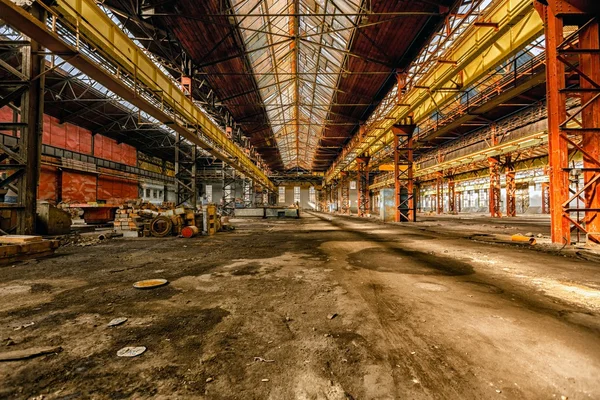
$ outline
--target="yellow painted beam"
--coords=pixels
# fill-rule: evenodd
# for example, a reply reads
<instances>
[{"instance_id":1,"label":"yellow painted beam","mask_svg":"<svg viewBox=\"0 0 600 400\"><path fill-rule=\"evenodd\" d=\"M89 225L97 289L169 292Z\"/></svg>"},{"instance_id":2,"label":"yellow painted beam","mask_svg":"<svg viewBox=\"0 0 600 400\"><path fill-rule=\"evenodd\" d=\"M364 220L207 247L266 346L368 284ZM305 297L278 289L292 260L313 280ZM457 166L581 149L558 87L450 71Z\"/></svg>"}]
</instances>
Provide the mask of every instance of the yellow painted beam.
<instances>
[{"instance_id":1,"label":"yellow painted beam","mask_svg":"<svg viewBox=\"0 0 600 400\"><path fill-rule=\"evenodd\" d=\"M497 23L498 28L469 26L443 57L454 63L437 63L418 83L417 88L411 88L402 98L401 103L394 106L387 116L368 127L364 139L343 155L338 158L326 174L325 182L332 181L344 168L353 169L356 157L362 154L373 154L393 141L392 126L412 114L413 120L417 124L441 107L456 97L456 93L439 89L452 87L453 82L462 82L462 87L467 87L485 76L491 70L516 53L543 33L543 22L534 8L532 0L496 0L481 18L487 22ZM462 72L462 80L458 76Z\"/></svg>"},{"instance_id":2,"label":"yellow painted beam","mask_svg":"<svg viewBox=\"0 0 600 400\"><path fill-rule=\"evenodd\" d=\"M116 76L80 51L79 47L66 42L54 32L50 31L46 25L32 17L27 11L8 0L0 0L0 14L6 23L55 53L62 54L68 62L118 95L181 134L188 140L211 153L254 181L275 191L275 186L261 169L256 166L238 145L233 143L217 125L185 95L177 84L155 65L153 61L91 0L58 0L50 12L57 17L57 21L69 27L80 41L85 41L96 48L118 72ZM121 79L121 75L127 75L135 81L136 85L128 85ZM148 99L147 92L155 93L154 98ZM161 99L158 103L155 98Z\"/></svg>"}]
</instances>

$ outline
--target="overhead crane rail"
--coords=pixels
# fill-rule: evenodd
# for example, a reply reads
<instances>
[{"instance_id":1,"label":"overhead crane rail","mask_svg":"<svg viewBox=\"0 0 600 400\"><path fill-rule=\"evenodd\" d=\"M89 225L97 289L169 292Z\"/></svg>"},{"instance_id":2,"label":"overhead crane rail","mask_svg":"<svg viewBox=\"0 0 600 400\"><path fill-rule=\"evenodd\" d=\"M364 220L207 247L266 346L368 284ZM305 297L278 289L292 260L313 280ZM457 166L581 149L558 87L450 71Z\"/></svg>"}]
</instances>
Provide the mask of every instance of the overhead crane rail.
<instances>
[{"instance_id":1,"label":"overhead crane rail","mask_svg":"<svg viewBox=\"0 0 600 400\"><path fill-rule=\"evenodd\" d=\"M458 99L459 101L449 103L432 116L423 120L419 125L419 136L432 138L438 137L468 121L476 118L478 114L491 109L525 91L545 81L545 57L543 53L532 58L498 78L496 73L484 76L481 81L481 85L477 84L464 93L465 101ZM370 164L374 167L386 162L393 158L393 146L386 146L372 156ZM511 64L515 66L520 58L515 58ZM475 91L475 95L467 97L471 90ZM493 80L493 84L488 83Z\"/></svg>"},{"instance_id":2,"label":"overhead crane rail","mask_svg":"<svg viewBox=\"0 0 600 400\"><path fill-rule=\"evenodd\" d=\"M497 0L491 5L480 19L490 24L483 26L470 25L460 36L447 51L439 56L445 62L439 62L424 75L415 86L409 87L405 94L401 94L388 114L372 122L370 126L365 127L366 132L350 142L327 172L324 182L329 183L339 175L340 171L353 168L356 162L356 158L364 154L374 154L381 148L390 144L393 140L392 126L410 115L417 124L454 98L460 89L468 86L482 78L485 74L522 49L543 33L543 23L533 6L531 0ZM419 141L427 138L418 137Z\"/></svg>"},{"instance_id":3,"label":"overhead crane rail","mask_svg":"<svg viewBox=\"0 0 600 400\"><path fill-rule=\"evenodd\" d=\"M113 92L182 135L188 140L267 188L275 191L275 186L268 177L246 154L239 146L232 142L220 128L199 108L195 104L169 76L165 73L91 0L57 0L51 8L40 3L50 14L52 30L44 23L36 19L24 9L8 0L0 0L0 14L6 23L37 42ZM60 35L56 31L62 27L66 28L72 36Z\"/></svg>"}]
</instances>

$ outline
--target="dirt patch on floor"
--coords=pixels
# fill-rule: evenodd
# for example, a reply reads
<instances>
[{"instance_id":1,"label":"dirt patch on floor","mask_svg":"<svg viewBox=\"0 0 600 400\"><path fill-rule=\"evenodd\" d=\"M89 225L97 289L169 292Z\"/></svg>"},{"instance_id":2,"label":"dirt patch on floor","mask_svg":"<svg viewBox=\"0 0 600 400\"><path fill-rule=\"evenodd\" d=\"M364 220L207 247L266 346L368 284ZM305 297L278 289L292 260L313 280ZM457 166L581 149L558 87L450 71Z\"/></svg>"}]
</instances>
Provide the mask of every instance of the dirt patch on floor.
<instances>
[{"instance_id":1,"label":"dirt patch on floor","mask_svg":"<svg viewBox=\"0 0 600 400\"><path fill-rule=\"evenodd\" d=\"M597 337L598 317L593 311L559 304L542 292L532 292L500 274L510 258L515 254L496 249L477 262L481 248L465 248L452 244L445 235L352 220L350 225L343 220L328 221L308 216L299 220L239 220L236 231L191 239L118 239L95 246L60 248L59 256L0 269L0 352L43 346L61 347L62 351L23 361L0 363L0 398L72 399L78 398L278 399L511 398L599 398L600 345ZM131 287L135 281L162 277L170 283L158 289L140 291ZM145 353L132 359L117 357L117 351L126 346L146 346ZM565 271L546 262L538 264L540 272L556 267L555 282ZM107 323L118 316L128 318L124 324L108 328ZM588 288L598 279L590 276ZM583 287L572 281L570 287Z\"/></svg>"}]
</instances>

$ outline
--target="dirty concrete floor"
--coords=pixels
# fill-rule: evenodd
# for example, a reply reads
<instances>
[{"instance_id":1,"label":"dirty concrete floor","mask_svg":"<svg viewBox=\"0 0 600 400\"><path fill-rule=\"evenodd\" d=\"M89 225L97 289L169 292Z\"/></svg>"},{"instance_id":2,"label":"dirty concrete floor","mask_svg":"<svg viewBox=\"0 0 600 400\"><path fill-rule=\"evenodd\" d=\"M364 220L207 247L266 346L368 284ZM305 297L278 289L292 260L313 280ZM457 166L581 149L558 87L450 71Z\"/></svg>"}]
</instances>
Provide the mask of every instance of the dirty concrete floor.
<instances>
[{"instance_id":1,"label":"dirty concrete floor","mask_svg":"<svg viewBox=\"0 0 600 400\"><path fill-rule=\"evenodd\" d=\"M73 399L77 398L324 399L445 399L600 399L600 264L522 248L474 242L444 231L443 225L385 225L360 219L308 214L298 220L236 220L237 231L193 239L117 239L93 247L62 247L55 257L0 268L0 353L40 346L60 346L63 351L23 361L0 362L0 398ZM140 292L131 283L147 278L167 278L170 285ZM146 346L148 351L136 358L118 358L115 353L124 346ZM110 328L105 326L112 318L128 317L126 324Z\"/></svg>"}]
</instances>

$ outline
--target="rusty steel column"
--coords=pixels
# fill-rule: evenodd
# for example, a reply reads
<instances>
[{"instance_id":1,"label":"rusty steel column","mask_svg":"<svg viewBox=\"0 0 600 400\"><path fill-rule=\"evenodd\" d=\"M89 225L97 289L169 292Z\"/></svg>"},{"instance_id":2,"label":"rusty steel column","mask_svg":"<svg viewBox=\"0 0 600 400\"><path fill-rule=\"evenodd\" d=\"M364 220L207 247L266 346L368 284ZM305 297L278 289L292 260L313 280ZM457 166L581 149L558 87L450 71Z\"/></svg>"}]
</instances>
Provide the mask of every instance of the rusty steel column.
<instances>
[{"instance_id":1,"label":"rusty steel column","mask_svg":"<svg viewBox=\"0 0 600 400\"><path fill-rule=\"evenodd\" d=\"M321 213L322 212L326 212L327 210L327 195L326 188L324 185L319 192Z\"/></svg>"},{"instance_id":2,"label":"rusty steel column","mask_svg":"<svg viewBox=\"0 0 600 400\"><path fill-rule=\"evenodd\" d=\"M443 201L443 175L441 172L437 174L436 183L436 210L437 214L441 214L444 212Z\"/></svg>"},{"instance_id":3,"label":"rusty steel column","mask_svg":"<svg viewBox=\"0 0 600 400\"><path fill-rule=\"evenodd\" d=\"M335 180L333 181L332 182L332 194L333 212L337 212L339 209L339 190L338 185L339 187L339 181Z\"/></svg>"},{"instance_id":4,"label":"rusty steel column","mask_svg":"<svg viewBox=\"0 0 600 400\"><path fill-rule=\"evenodd\" d=\"M550 212L550 193L549 183L545 182L541 184L541 188L542 208L542 214L549 214Z\"/></svg>"},{"instance_id":5,"label":"rusty steel column","mask_svg":"<svg viewBox=\"0 0 600 400\"><path fill-rule=\"evenodd\" d=\"M456 200L455 185L454 178L449 176L448 187L449 204L448 209L449 213L454 214L456 213Z\"/></svg>"},{"instance_id":6,"label":"rusty steel column","mask_svg":"<svg viewBox=\"0 0 600 400\"><path fill-rule=\"evenodd\" d=\"M489 199L489 209L491 217L496 218L502 217L500 205L501 197L501 186L500 173L499 162L498 158L488 158L489 166L490 178Z\"/></svg>"},{"instance_id":7,"label":"rusty steel column","mask_svg":"<svg viewBox=\"0 0 600 400\"><path fill-rule=\"evenodd\" d=\"M395 191L395 222L399 222L416 221L416 214L414 194L413 146L413 134L415 127L411 119L408 123L395 125L391 128L394 135L394 169Z\"/></svg>"},{"instance_id":8,"label":"rusty steel column","mask_svg":"<svg viewBox=\"0 0 600 400\"><path fill-rule=\"evenodd\" d=\"M576 241L584 234L588 242L600 243L600 198L599 194L600 170L600 50L599 27L597 15L591 11L598 2L592 1L580 1L576 3L563 0L549 0L542 2L536 1L535 6L545 23L546 45L547 98L550 165L550 207L552 234L552 241L556 243L569 244L573 241L572 233L576 233ZM569 165L569 147L583 155L583 170ZM579 110L567 113L566 105L569 100L579 100L581 106ZM576 182L580 172L583 172L583 186L571 188L569 180L570 174ZM565 36L564 26L574 27ZM580 199L583 199L584 207L579 207Z\"/></svg>"},{"instance_id":9,"label":"rusty steel column","mask_svg":"<svg viewBox=\"0 0 600 400\"><path fill-rule=\"evenodd\" d=\"M597 17L582 25L579 37L579 51L583 51L579 55L581 98L582 107L581 118L583 125L581 133L581 145L583 156L583 164L585 208L584 227L587 234L587 240L597 244L600 243L600 173L598 169L600 165L600 24Z\"/></svg>"},{"instance_id":10,"label":"rusty steel column","mask_svg":"<svg viewBox=\"0 0 600 400\"><path fill-rule=\"evenodd\" d=\"M516 217L516 176L514 165L512 161L512 157L509 155L507 155L505 161L505 168L506 190L506 215L510 217Z\"/></svg>"},{"instance_id":11,"label":"rusty steel column","mask_svg":"<svg viewBox=\"0 0 600 400\"><path fill-rule=\"evenodd\" d=\"M14 152L4 148L3 159L19 159L20 168L15 168L13 175L2 180L2 187L10 187L13 182L17 193L16 219L16 234L32 235L36 233L36 224L37 196L41 165L41 158L44 104L44 90L45 78L44 71L45 60L43 54L44 48L32 39L28 46L23 46L21 50L22 62L19 81L27 88L22 93L20 104L20 122L14 125L20 127L20 142L18 148ZM34 2L31 9L32 16L45 23L46 19L46 12Z\"/></svg>"},{"instance_id":12,"label":"rusty steel column","mask_svg":"<svg viewBox=\"0 0 600 400\"><path fill-rule=\"evenodd\" d=\"M369 178L368 163L371 157L364 156L362 157L357 157L357 183L358 213L358 217L366 217L370 210L369 185Z\"/></svg>"},{"instance_id":13,"label":"rusty steel column","mask_svg":"<svg viewBox=\"0 0 600 400\"><path fill-rule=\"evenodd\" d=\"M350 215L350 196L349 181L348 179L349 175L347 171L342 171L341 174L342 179L341 180L341 210L341 214Z\"/></svg>"}]
</instances>

